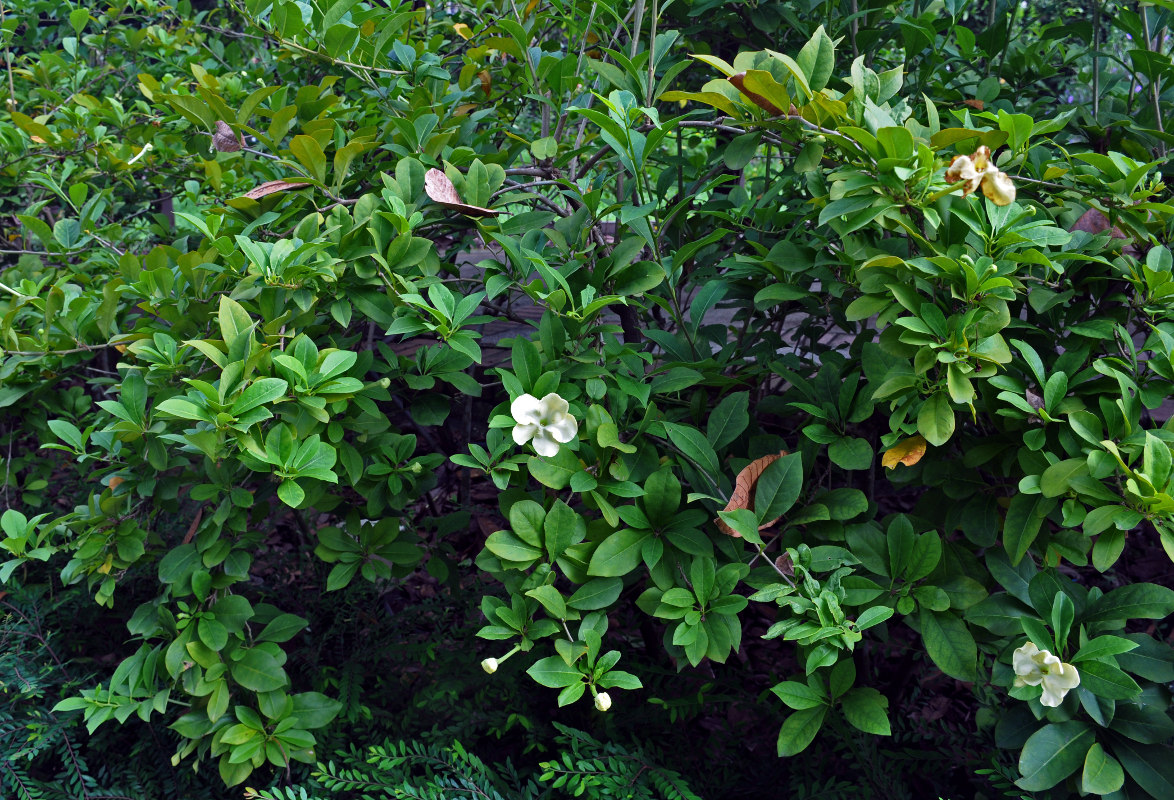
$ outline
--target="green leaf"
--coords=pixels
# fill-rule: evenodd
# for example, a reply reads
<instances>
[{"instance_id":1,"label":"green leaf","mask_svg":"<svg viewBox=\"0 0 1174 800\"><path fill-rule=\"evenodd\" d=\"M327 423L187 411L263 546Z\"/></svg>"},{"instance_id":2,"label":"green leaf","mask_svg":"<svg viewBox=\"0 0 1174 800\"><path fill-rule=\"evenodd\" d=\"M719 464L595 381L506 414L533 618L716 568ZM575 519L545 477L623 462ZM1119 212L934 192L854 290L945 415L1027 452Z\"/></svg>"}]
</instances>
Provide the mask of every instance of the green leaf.
<instances>
[{"instance_id":1,"label":"green leaf","mask_svg":"<svg viewBox=\"0 0 1174 800\"><path fill-rule=\"evenodd\" d=\"M1174 761L1170 757L1170 749L1164 746L1136 744L1118 739L1114 744L1114 754L1134 781L1153 798L1174 798Z\"/></svg>"},{"instance_id":2,"label":"green leaf","mask_svg":"<svg viewBox=\"0 0 1174 800\"><path fill-rule=\"evenodd\" d=\"M841 699L841 706L845 717L851 725L866 733L884 736L892 735L887 713L888 699L874 688L868 687L854 688Z\"/></svg>"},{"instance_id":3,"label":"green leaf","mask_svg":"<svg viewBox=\"0 0 1174 800\"><path fill-rule=\"evenodd\" d=\"M1104 661L1089 660L1083 662L1078 669L1082 686L1102 699L1125 700L1136 698L1141 692L1141 688L1134 679L1117 667Z\"/></svg>"},{"instance_id":4,"label":"green leaf","mask_svg":"<svg viewBox=\"0 0 1174 800\"><path fill-rule=\"evenodd\" d=\"M623 587L623 581L618 578L596 578L588 581L575 591L567 601L567 605L578 610L587 611L599 610L608 607L618 599Z\"/></svg>"},{"instance_id":5,"label":"green leaf","mask_svg":"<svg viewBox=\"0 0 1174 800\"><path fill-rule=\"evenodd\" d=\"M172 584L180 581L190 575L201 563L201 557L194 544L188 543L175 548L168 552L159 562L159 580L166 584Z\"/></svg>"},{"instance_id":6,"label":"green leaf","mask_svg":"<svg viewBox=\"0 0 1174 800\"><path fill-rule=\"evenodd\" d=\"M519 537L508 531L497 531L489 536L485 543L486 549L503 560L514 562L531 562L541 558L543 554L542 550L523 541Z\"/></svg>"},{"instance_id":7,"label":"green leaf","mask_svg":"<svg viewBox=\"0 0 1174 800\"><path fill-rule=\"evenodd\" d=\"M672 444L699 467L702 471L714 477L720 474L720 469L716 453L706 438L695 428L677 423L663 422L667 435Z\"/></svg>"},{"instance_id":8,"label":"green leaf","mask_svg":"<svg viewBox=\"0 0 1174 800\"><path fill-rule=\"evenodd\" d=\"M1048 725L1035 732L1026 742L1020 755L1019 770L1023 777L1016 781L1016 785L1027 791L1041 791L1052 788L1077 770L1081 765L1089 748L1094 742L1093 732L1084 722L1068 721Z\"/></svg>"},{"instance_id":9,"label":"green leaf","mask_svg":"<svg viewBox=\"0 0 1174 800\"><path fill-rule=\"evenodd\" d=\"M601 542L592 555L588 568L588 575L603 577L619 577L631 572L642 562L641 549L645 540L651 536L650 532L624 529L609 536Z\"/></svg>"},{"instance_id":10,"label":"green leaf","mask_svg":"<svg viewBox=\"0 0 1174 800\"><path fill-rule=\"evenodd\" d=\"M780 729L777 747L779 756L793 756L803 751L813 740L822 726L826 712L826 707L819 707L794 712L785 720Z\"/></svg>"},{"instance_id":11,"label":"green leaf","mask_svg":"<svg viewBox=\"0 0 1174 800\"><path fill-rule=\"evenodd\" d=\"M289 386L285 380L276 378L261 378L248 386L237 398L233 404L231 413L235 416L239 416L259 406L270 403L283 396Z\"/></svg>"},{"instance_id":12,"label":"green leaf","mask_svg":"<svg viewBox=\"0 0 1174 800\"><path fill-rule=\"evenodd\" d=\"M330 723L337 715L342 708L342 703L317 692L305 692L290 696L293 703L293 714L297 717L299 727L306 729L320 728Z\"/></svg>"},{"instance_id":13,"label":"green leaf","mask_svg":"<svg viewBox=\"0 0 1174 800\"><path fill-rule=\"evenodd\" d=\"M763 472L759 478L755 492L754 507L760 525L775 519L786 513L794 504L801 493L803 482L802 457L800 453L793 453L775 460Z\"/></svg>"},{"instance_id":14,"label":"green leaf","mask_svg":"<svg viewBox=\"0 0 1174 800\"><path fill-rule=\"evenodd\" d=\"M868 469L872 462L875 455L871 445L865 439L857 437L842 437L829 446L828 455L832 462L843 469L852 470L859 470Z\"/></svg>"},{"instance_id":15,"label":"green leaf","mask_svg":"<svg viewBox=\"0 0 1174 800\"><path fill-rule=\"evenodd\" d=\"M662 528L670 524L680 505L682 492L680 483L670 468L664 467L651 474L645 482L644 489L643 506L649 522L655 528Z\"/></svg>"},{"instance_id":16,"label":"green leaf","mask_svg":"<svg viewBox=\"0 0 1174 800\"><path fill-rule=\"evenodd\" d=\"M710 414L706 428L706 438L715 450L719 450L733 442L749 425L749 392L739 392L725 397Z\"/></svg>"},{"instance_id":17,"label":"green leaf","mask_svg":"<svg viewBox=\"0 0 1174 800\"><path fill-rule=\"evenodd\" d=\"M786 681L772 687L771 691L790 708L794 710L803 710L826 706L827 698L806 684L793 681Z\"/></svg>"},{"instance_id":18,"label":"green leaf","mask_svg":"<svg viewBox=\"0 0 1174 800\"><path fill-rule=\"evenodd\" d=\"M305 500L305 492L295 480L289 479L285 479L279 486L277 492L278 496L284 503L292 508L296 508Z\"/></svg>"},{"instance_id":19,"label":"green leaf","mask_svg":"<svg viewBox=\"0 0 1174 800\"><path fill-rule=\"evenodd\" d=\"M973 637L961 619L949 612L936 612L922 608L918 619L921 629L921 633L927 652L936 665L946 674L959 680L970 682L976 681L977 646Z\"/></svg>"},{"instance_id":20,"label":"green leaf","mask_svg":"<svg viewBox=\"0 0 1174 800\"><path fill-rule=\"evenodd\" d=\"M1012 565L1017 565L1038 535L1044 520L1057 501L1037 495L1017 494L1011 499L1003 529L1003 543Z\"/></svg>"},{"instance_id":21,"label":"green leaf","mask_svg":"<svg viewBox=\"0 0 1174 800\"><path fill-rule=\"evenodd\" d=\"M306 135L299 135L292 138L289 146L291 152L301 165L305 167L310 176L321 182L325 182L327 161L323 151L321 147L314 138Z\"/></svg>"},{"instance_id":22,"label":"green leaf","mask_svg":"<svg viewBox=\"0 0 1174 800\"><path fill-rule=\"evenodd\" d=\"M555 457L546 458L532 455L527 462L531 476L547 487L559 491L566 488L573 476L582 470L579 460L569 448L563 447Z\"/></svg>"},{"instance_id":23,"label":"green leaf","mask_svg":"<svg viewBox=\"0 0 1174 800\"><path fill-rule=\"evenodd\" d=\"M935 446L940 446L946 443L954 433L955 427L955 416L946 392L940 390L924 402L918 414L917 423L917 430L929 443Z\"/></svg>"},{"instance_id":24,"label":"green leaf","mask_svg":"<svg viewBox=\"0 0 1174 800\"><path fill-rule=\"evenodd\" d=\"M1119 790L1124 785L1124 774L1120 763L1111 756L1107 754L1099 743L1094 743L1089 749L1086 755L1081 780L1081 785L1084 791L1100 795L1108 794Z\"/></svg>"},{"instance_id":25,"label":"green leaf","mask_svg":"<svg viewBox=\"0 0 1174 800\"><path fill-rule=\"evenodd\" d=\"M257 636L257 641L268 641L278 643L290 640L298 633L309 625L308 620L293 614L283 613L271 620L260 632Z\"/></svg>"},{"instance_id":26,"label":"green leaf","mask_svg":"<svg viewBox=\"0 0 1174 800\"><path fill-rule=\"evenodd\" d=\"M1093 622L1142 618L1149 619L1162 619L1174 613L1174 589L1149 583L1139 583L1125 586L1112 590L1091 605L1082 618L1084 622Z\"/></svg>"},{"instance_id":27,"label":"green leaf","mask_svg":"<svg viewBox=\"0 0 1174 800\"><path fill-rule=\"evenodd\" d=\"M537 600L552 618L563 619L567 616L566 604L561 594L553 585L542 585L526 592L526 595Z\"/></svg>"},{"instance_id":28,"label":"green leaf","mask_svg":"<svg viewBox=\"0 0 1174 800\"><path fill-rule=\"evenodd\" d=\"M808 85L812 93L818 92L826 86L834 68L834 43L820 25L810 40L804 46L795 60L807 78Z\"/></svg>"},{"instance_id":29,"label":"green leaf","mask_svg":"<svg viewBox=\"0 0 1174 800\"><path fill-rule=\"evenodd\" d=\"M284 671L271 654L263 650L254 648L247 651L242 658L231 665L231 673L234 680L244 688L259 692L272 691L283 688L288 682Z\"/></svg>"},{"instance_id":30,"label":"green leaf","mask_svg":"<svg viewBox=\"0 0 1174 800\"><path fill-rule=\"evenodd\" d=\"M582 517L561 500L557 500L546 516L544 526L544 541L547 552L551 561L556 560L568 547L583 540L586 533L586 524Z\"/></svg>"},{"instance_id":31,"label":"green leaf","mask_svg":"<svg viewBox=\"0 0 1174 800\"><path fill-rule=\"evenodd\" d=\"M578 669L567 665L561 656L550 656L537 661L526 671L537 683L550 688L561 688L582 681L583 675Z\"/></svg>"}]
</instances>

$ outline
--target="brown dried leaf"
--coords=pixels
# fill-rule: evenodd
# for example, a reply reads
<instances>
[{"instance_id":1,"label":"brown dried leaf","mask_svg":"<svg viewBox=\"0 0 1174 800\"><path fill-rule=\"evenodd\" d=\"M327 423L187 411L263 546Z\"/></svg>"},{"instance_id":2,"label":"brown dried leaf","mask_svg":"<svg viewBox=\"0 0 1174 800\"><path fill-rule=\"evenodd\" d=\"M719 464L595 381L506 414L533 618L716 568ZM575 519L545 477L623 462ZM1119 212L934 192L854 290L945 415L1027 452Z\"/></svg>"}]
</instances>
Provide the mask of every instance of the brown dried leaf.
<instances>
[{"instance_id":1,"label":"brown dried leaf","mask_svg":"<svg viewBox=\"0 0 1174 800\"><path fill-rule=\"evenodd\" d=\"M783 114L783 110L778 107L764 96L745 87L745 72L740 72L728 78L729 82L733 84L740 92L761 108L775 116Z\"/></svg>"},{"instance_id":2,"label":"brown dried leaf","mask_svg":"<svg viewBox=\"0 0 1174 800\"><path fill-rule=\"evenodd\" d=\"M243 149L243 141L238 134L236 134L228 124L222 120L218 120L216 124L216 130L212 137L212 143L215 149L221 152L235 152Z\"/></svg>"},{"instance_id":3,"label":"brown dried leaf","mask_svg":"<svg viewBox=\"0 0 1174 800\"><path fill-rule=\"evenodd\" d=\"M919 434L903 440L887 450L882 457L882 466L892 469L898 464L903 464L907 466L912 466L919 462L926 452L927 443L923 436Z\"/></svg>"},{"instance_id":4,"label":"brown dried leaf","mask_svg":"<svg viewBox=\"0 0 1174 800\"><path fill-rule=\"evenodd\" d=\"M279 179L266 182L257 186L245 193L242 197L256 200L278 192L294 190L309 187L311 184L304 182L295 182Z\"/></svg>"},{"instance_id":5,"label":"brown dried leaf","mask_svg":"<svg viewBox=\"0 0 1174 800\"><path fill-rule=\"evenodd\" d=\"M753 501L755 488L761 475L770 464L787 454L784 450L779 453L762 457L752 462L740 471L735 481L735 488L727 505L722 511L731 511L739 509L745 509L754 510ZM720 530L728 535L741 538L739 534L718 517L715 522ZM759 529L763 530L775 524L777 519L761 525Z\"/></svg>"},{"instance_id":6,"label":"brown dried leaf","mask_svg":"<svg viewBox=\"0 0 1174 800\"><path fill-rule=\"evenodd\" d=\"M1118 227L1110 225L1110 221L1106 215L1098 209L1090 207L1072 226L1068 231L1073 232L1082 231L1094 235L1098 234L1106 230L1110 230L1110 235L1114 238L1127 239L1127 235Z\"/></svg>"},{"instance_id":7,"label":"brown dried leaf","mask_svg":"<svg viewBox=\"0 0 1174 800\"><path fill-rule=\"evenodd\" d=\"M425 175L425 192L430 199L444 207L473 217L490 216L496 216L500 213L495 210L466 204L462 201L450 179L440 170L433 168L427 171Z\"/></svg>"},{"instance_id":8,"label":"brown dried leaf","mask_svg":"<svg viewBox=\"0 0 1174 800\"><path fill-rule=\"evenodd\" d=\"M973 108L979 111L984 110L984 101L977 99L967 99L963 101L964 104Z\"/></svg>"},{"instance_id":9,"label":"brown dried leaf","mask_svg":"<svg viewBox=\"0 0 1174 800\"><path fill-rule=\"evenodd\" d=\"M483 70L477 74L483 91L487 98L490 96L492 85L491 76L487 70Z\"/></svg>"}]
</instances>

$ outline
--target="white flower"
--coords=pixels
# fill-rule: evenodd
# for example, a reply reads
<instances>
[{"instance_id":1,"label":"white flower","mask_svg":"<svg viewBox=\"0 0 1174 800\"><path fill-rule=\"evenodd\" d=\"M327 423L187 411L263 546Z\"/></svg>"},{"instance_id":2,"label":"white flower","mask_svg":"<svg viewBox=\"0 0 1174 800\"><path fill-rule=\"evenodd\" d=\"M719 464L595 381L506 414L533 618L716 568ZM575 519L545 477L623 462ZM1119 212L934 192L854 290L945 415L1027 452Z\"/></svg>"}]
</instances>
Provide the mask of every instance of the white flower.
<instances>
[{"instance_id":1,"label":"white flower","mask_svg":"<svg viewBox=\"0 0 1174 800\"><path fill-rule=\"evenodd\" d=\"M491 657L485 659L481 662L481 666L486 673L491 674L495 673L498 668L499 663L497 659Z\"/></svg>"},{"instance_id":2,"label":"white flower","mask_svg":"<svg viewBox=\"0 0 1174 800\"><path fill-rule=\"evenodd\" d=\"M595 697L594 703L596 708L600 711L605 712L611 707L612 702L610 696L605 692L599 692Z\"/></svg>"},{"instance_id":3,"label":"white flower","mask_svg":"<svg viewBox=\"0 0 1174 800\"><path fill-rule=\"evenodd\" d=\"M1042 705L1050 707L1059 706L1067 692L1081 684L1078 670L1072 665L1063 663L1047 650L1041 650L1030 641L1014 651L1013 658L1013 667L1016 674L1015 686L1043 686Z\"/></svg>"},{"instance_id":4,"label":"white flower","mask_svg":"<svg viewBox=\"0 0 1174 800\"><path fill-rule=\"evenodd\" d=\"M557 455L560 443L568 443L576 437L578 425L574 417L570 415L568 402L556 394L550 393L540 400L529 394L523 394L511 403L511 415L517 423L512 432L513 440L520 445L532 440L534 448L539 455L549 457Z\"/></svg>"}]
</instances>

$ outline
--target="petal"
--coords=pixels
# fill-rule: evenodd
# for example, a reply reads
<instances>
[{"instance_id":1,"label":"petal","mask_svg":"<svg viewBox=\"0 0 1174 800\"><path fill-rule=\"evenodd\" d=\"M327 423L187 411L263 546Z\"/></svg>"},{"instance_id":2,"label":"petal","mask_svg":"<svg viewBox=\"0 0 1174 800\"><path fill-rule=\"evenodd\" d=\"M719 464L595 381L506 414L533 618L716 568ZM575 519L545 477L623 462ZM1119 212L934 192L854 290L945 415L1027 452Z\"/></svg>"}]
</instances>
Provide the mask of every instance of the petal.
<instances>
[{"instance_id":1,"label":"petal","mask_svg":"<svg viewBox=\"0 0 1174 800\"><path fill-rule=\"evenodd\" d=\"M548 457L552 457L558 454L560 447L558 443L544 430L540 430L533 440L533 445L537 453L542 456Z\"/></svg>"},{"instance_id":2,"label":"petal","mask_svg":"<svg viewBox=\"0 0 1174 800\"><path fill-rule=\"evenodd\" d=\"M1069 690L1077 687L1080 683L1080 677L1076 668L1070 664L1061 664L1059 669L1051 676L1051 683L1056 686L1065 690Z\"/></svg>"},{"instance_id":3,"label":"petal","mask_svg":"<svg viewBox=\"0 0 1174 800\"><path fill-rule=\"evenodd\" d=\"M945 175L945 180L949 183L953 183L961 179L966 179L970 177L974 174L974 170L973 163L968 156L956 156L947 169Z\"/></svg>"},{"instance_id":4,"label":"petal","mask_svg":"<svg viewBox=\"0 0 1174 800\"><path fill-rule=\"evenodd\" d=\"M563 414L556 417L554 421L544 427L544 431L546 432L559 442L563 443L567 443L575 439L577 435L577 420L568 414Z\"/></svg>"},{"instance_id":5,"label":"petal","mask_svg":"<svg viewBox=\"0 0 1174 800\"><path fill-rule=\"evenodd\" d=\"M1049 681L1045 681L1043 685L1043 693L1041 697L1041 704L1048 707L1058 707L1061 703L1068 689L1059 689L1051 685Z\"/></svg>"},{"instance_id":6,"label":"petal","mask_svg":"<svg viewBox=\"0 0 1174 800\"><path fill-rule=\"evenodd\" d=\"M531 439L539 431L539 426L535 424L519 424L514 427L512 431L512 436L516 444L523 445Z\"/></svg>"},{"instance_id":7,"label":"petal","mask_svg":"<svg viewBox=\"0 0 1174 800\"><path fill-rule=\"evenodd\" d=\"M568 402L556 393L549 393L540 400L542 413L548 418L561 414L565 414L569 411L569 406Z\"/></svg>"},{"instance_id":8,"label":"petal","mask_svg":"<svg viewBox=\"0 0 1174 800\"><path fill-rule=\"evenodd\" d=\"M523 394L513 401L511 405L511 415L517 423L530 424L538 424L542 408L538 399L529 394Z\"/></svg>"},{"instance_id":9,"label":"petal","mask_svg":"<svg viewBox=\"0 0 1174 800\"><path fill-rule=\"evenodd\" d=\"M984 172L988 167L991 153L990 148L984 145L979 147L972 156L975 170L979 172Z\"/></svg>"},{"instance_id":10,"label":"petal","mask_svg":"<svg viewBox=\"0 0 1174 800\"><path fill-rule=\"evenodd\" d=\"M1016 199L1016 188L1010 177L1004 173L991 170L985 173L982 179L983 194L998 206L1007 206Z\"/></svg>"},{"instance_id":11,"label":"petal","mask_svg":"<svg viewBox=\"0 0 1174 800\"><path fill-rule=\"evenodd\" d=\"M1013 664L1014 670L1017 675L1028 675L1034 672L1038 672L1038 666L1033 662L1033 657L1040 652L1037 647L1031 641L1016 649L1013 654Z\"/></svg>"}]
</instances>

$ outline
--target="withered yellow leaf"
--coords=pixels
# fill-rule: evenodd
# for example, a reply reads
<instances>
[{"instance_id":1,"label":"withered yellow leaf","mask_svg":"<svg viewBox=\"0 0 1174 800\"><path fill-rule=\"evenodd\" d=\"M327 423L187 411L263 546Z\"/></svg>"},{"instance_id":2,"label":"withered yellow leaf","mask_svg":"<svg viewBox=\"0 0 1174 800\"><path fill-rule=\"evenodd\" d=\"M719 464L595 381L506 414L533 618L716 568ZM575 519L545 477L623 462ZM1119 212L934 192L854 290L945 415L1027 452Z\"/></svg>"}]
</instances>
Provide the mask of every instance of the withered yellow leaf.
<instances>
[{"instance_id":1,"label":"withered yellow leaf","mask_svg":"<svg viewBox=\"0 0 1174 800\"><path fill-rule=\"evenodd\" d=\"M912 466L919 462L926 452L927 443L923 436L919 434L903 440L887 450L882 457L882 465L887 468L892 469L898 464L903 464L907 466Z\"/></svg>"}]
</instances>

